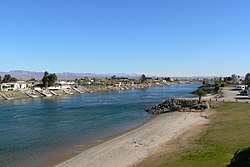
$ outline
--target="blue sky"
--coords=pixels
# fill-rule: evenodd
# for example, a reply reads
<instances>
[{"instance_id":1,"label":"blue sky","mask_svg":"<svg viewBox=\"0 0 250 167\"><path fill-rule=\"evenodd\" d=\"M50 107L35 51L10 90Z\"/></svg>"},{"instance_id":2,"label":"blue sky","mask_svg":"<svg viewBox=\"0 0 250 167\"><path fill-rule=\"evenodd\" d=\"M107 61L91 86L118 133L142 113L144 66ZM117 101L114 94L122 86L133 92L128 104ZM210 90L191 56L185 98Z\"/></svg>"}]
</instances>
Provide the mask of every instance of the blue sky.
<instances>
[{"instance_id":1,"label":"blue sky","mask_svg":"<svg viewBox=\"0 0 250 167\"><path fill-rule=\"evenodd\" d=\"M212 76L229 75L233 73L244 75L250 71L249 65L250 59L250 0L138 0L44 0L11 0L0 2L0 56L1 60L0 71L6 71L18 69L36 71L65 72L126 73L144 73L148 75L177 76Z\"/></svg>"}]
</instances>

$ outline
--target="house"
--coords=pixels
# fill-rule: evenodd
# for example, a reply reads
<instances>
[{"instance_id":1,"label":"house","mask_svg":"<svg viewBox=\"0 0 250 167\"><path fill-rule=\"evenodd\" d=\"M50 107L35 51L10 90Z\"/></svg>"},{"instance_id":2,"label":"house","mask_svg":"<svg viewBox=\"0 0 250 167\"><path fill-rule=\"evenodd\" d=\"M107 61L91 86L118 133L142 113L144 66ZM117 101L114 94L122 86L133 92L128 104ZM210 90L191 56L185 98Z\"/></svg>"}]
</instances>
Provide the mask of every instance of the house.
<instances>
[{"instance_id":1,"label":"house","mask_svg":"<svg viewBox=\"0 0 250 167\"><path fill-rule=\"evenodd\" d=\"M19 84L19 89L23 89L22 90L27 88L27 83L24 81L18 81L15 83Z\"/></svg>"},{"instance_id":2,"label":"house","mask_svg":"<svg viewBox=\"0 0 250 167\"><path fill-rule=\"evenodd\" d=\"M26 88L26 84L20 83L16 83L18 82L14 83L5 83L1 84L0 89L0 90L4 91L15 90L25 89Z\"/></svg>"},{"instance_id":3,"label":"house","mask_svg":"<svg viewBox=\"0 0 250 167\"><path fill-rule=\"evenodd\" d=\"M11 86L4 83L3 83L1 84L0 85L0 91L7 91L11 89Z\"/></svg>"},{"instance_id":4,"label":"house","mask_svg":"<svg viewBox=\"0 0 250 167\"><path fill-rule=\"evenodd\" d=\"M17 90L22 90L27 88L27 84L23 81L17 81L19 82L11 83L4 83L0 85L0 90L2 91Z\"/></svg>"},{"instance_id":5,"label":"house","mask_svg":"<svg viewBox=\"0 0 250 167\"><path fill-rule=\"evenodd\" d=\"M59 81L61 82L57 82L57 86L58 84L61 88L62 89L70 89L71 87L71 86L75 85L75 82L71 82Z\"/></svg>"}]
</instances>

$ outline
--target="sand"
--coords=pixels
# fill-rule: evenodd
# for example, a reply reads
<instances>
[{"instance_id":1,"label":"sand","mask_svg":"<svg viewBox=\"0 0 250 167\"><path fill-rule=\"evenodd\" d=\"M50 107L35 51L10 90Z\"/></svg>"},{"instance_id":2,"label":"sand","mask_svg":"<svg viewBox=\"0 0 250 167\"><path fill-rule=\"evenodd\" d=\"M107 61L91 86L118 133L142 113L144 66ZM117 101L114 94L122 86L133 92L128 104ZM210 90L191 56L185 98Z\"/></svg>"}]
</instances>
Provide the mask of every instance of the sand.
<instances>
[{"instance_id":1,"label":"sand","mask_svg":"<svg viewBox=\"0 0 250 167\"><path fill-rule=\"evenodd\" d=\"M165 143L170 141L175 138L189 129L194 125L202 122L207 120L204 113L186 113L174 112L172 113L168 113L157 116L142 126L122 135L98 145L88 149L84 151L78 155L56 166L59 167L126 167L134 164L142 160L147 157L158 148Z\"/></svg>"}]
</instances>

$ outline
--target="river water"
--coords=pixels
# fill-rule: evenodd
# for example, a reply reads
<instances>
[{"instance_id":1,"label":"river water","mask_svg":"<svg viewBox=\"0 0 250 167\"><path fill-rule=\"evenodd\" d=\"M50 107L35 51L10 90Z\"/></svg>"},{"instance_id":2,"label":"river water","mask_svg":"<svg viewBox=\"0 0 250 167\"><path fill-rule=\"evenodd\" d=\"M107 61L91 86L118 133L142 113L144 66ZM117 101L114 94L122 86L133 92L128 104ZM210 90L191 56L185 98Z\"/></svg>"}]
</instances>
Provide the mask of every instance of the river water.
<instances>
[{"instance_id":1,"label":"river water","mask_svg":"<svg viewBox=\"0 0 250 167\"><path fill-rule=\"evenodd\" d=\"M118 92L100 93L87 94L38 99L28 99L0 102L0 167L18 166L22 167L33 166L37 166L47 161L60 152L64 152L75 145L87 143L92 141L105 138L125 131L135 127L141 124L151 116L143 110L166 99L177 97L194 97L190 92L194 91L201 84L195 83L190 84L184 84L136 90L130 90Z\"/></svg>"}]
</instances>

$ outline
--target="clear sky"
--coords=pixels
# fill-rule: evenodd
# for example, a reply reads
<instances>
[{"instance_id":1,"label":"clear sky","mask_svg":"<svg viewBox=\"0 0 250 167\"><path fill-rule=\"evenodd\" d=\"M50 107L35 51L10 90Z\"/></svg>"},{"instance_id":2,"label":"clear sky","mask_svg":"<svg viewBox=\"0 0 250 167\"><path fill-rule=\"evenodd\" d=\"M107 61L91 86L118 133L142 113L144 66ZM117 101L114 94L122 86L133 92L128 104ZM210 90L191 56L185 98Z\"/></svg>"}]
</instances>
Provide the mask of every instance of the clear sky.
<instances>
[{"instance_id":1,"label":"clear sky","mask_svg":"<svg viewBox=\"0 0 250 167\"><path fill-rule=\"evenodd\" d=\"M144 73L148 75L177 76L212 76L229 75L233 73L244 75L250 71L250 0L244 0L2 0L0 4L0 71L19 70L62 72L124 73Z\"/></svg>"}]
</instances>

